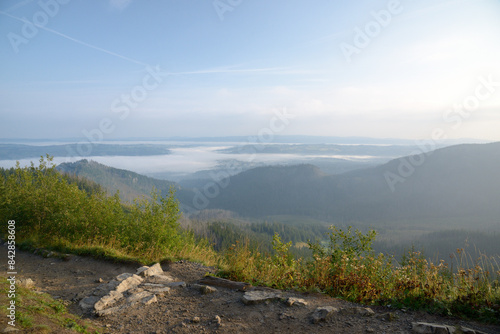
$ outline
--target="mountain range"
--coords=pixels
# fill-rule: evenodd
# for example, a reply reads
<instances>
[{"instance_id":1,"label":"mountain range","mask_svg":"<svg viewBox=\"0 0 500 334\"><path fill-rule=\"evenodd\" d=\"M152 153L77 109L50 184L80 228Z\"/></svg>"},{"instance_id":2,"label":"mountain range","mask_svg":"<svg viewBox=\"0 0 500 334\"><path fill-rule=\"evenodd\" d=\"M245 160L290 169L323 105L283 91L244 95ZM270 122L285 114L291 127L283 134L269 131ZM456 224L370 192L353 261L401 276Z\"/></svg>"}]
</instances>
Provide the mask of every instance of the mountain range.
<instances>
[{"instance_id":1,"label":"mountain range","mask_svg":"<svg viewBox=\"0 0 500 334\"><path fill-rule=\"evenodd\" d=\"M315 165L274 166L258 167L226 178L198 180L196 188L186 188L170 182L152 179L138 174L108 167L105 173L103 165L84 160L73 164L60 164L59 169L87 177L109 189L130 192L131 196L148 193L153 185L162 191L175 184L177 188L177 197L186 209L222 209L231 211L245 217L296 216L310 217L334 223L394 224L412 224L445 228L465 228L469 227L500 230L500 179L498 175L500 164L500 143L484 144L462 144L392 160L380 166L358 170L336 175L328 175Z\"/></svg>"}]
</instances>

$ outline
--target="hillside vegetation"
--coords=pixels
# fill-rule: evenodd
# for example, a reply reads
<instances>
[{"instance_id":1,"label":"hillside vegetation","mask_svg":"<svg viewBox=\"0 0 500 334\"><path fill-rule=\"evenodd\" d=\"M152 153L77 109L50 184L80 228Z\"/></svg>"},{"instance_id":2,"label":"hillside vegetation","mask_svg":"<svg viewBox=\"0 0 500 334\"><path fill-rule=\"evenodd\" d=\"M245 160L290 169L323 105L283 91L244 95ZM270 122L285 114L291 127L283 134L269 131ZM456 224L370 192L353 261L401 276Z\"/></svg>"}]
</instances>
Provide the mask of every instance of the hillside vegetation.
<instances>
[{"instance_id":1,"label":"hillside vegetation","mask_svg":"<svg viewBox=\"0 0 500 334\"><path fill-rule=\"evenodd\" d=\"M155 179L139 174L130 171L109 167L94 161L84 159L77 162L71 163L63 163L58 165L56 169L69 176L80 177L90 180L102 186L109 194L113 195L118 191L121 199L130 203L136 198L143 196L149 197L152 188L157 189L161 196L168 195L171 188L176 185L172 182Z\"/></svg>"},{"instance_id":2,"label":"hillside vegetation","mask_svg":"<svg viewBox=\"0 0 500 334\"><path fill-rule=\"evenodd\" d=\"M114 258L133 260L145 263L183 258L220 266L220 276L278 288L317 291L349 300L369 304L388 304L477 319L497 323L500 315L500 270L494 259L484 256L471 262L461 249L456 255L454 261L456 271L443 261L436 264L427 261L416 251L408 252L399 263L391 256L374 253L372 244L376 236L375 230L364 233L351 228L343 229L332 226L329 231L327 245L311 242L307 244L313 255L309 260L294 257L290 250L292 242L283 242L278 233L274 234L272 254L253 249L248 240L238 240L226 250L217 254L205 239L200 239L180 227L178 203L172 190L166 197L160 197L154 190L149 199L140 199L131 205L121 203L117 195L110 197L90 187L80 187L55 169L49 161L42 158L39 165L23 168L18 167L0 172L0 216L3 231L7 231L7 220L16 220L16 242L18 246L41 247Z\"/></svg>"},{"instance_id":3,"label":"hillside vegetation","mask_svg":"<svg viewBox=\"0 0 500 334\"><path fill-rule=\"evenodd\" d=\"M157 191L153 189L148 199L144 197L135 200L133 204L121 203L118 194L111 196L90 186L84 188L91 191L82 190L66 176L58 172L48 156L47 160L42 158L38 167L33 166L24 168L18 167L2 171L0 182L0 217L2 221L3 231L7 231L6 225L8 220L16 220L16 241L34 247L51 247L65 251L76 251L80 253L90 253L95 255L137 260L146 263L195 255L197 260L210 259L214 254L208 246L200 243L196 244L193 235L180 229L178 222L180 213L173 188L167 196L160 197ZM203 251L195 248L202 247Z\"/></svg>"}]
</instances>

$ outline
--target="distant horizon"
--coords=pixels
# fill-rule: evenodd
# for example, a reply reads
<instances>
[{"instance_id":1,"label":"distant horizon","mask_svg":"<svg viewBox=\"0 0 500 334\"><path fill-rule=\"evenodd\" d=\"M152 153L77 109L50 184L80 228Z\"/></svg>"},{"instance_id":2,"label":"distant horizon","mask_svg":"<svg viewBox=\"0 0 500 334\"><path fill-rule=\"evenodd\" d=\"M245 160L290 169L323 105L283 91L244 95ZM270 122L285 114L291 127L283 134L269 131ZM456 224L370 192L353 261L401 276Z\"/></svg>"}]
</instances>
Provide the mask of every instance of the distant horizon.
<instances>
[{"instance_id":1,"label":"distant horizon","mask_svg":"<svg viewBox=\"0 0 500 334\"><path fill-rule=\"evenodd\" d=\"M5 138L0 138L0 143L5 142L5 143L18 141L21 142L38 142L42 141L53 142L87 142L96 145L103 143L114 142L153 141L184 141L217 142L217 141L228 142L232 141L262 144L283 143L287 143L291 140L301 139L316 140L324 139L330 141L325 144L334 144L333 140L346 141L359 141L366 140L371 141L392 142L397 141L411 143L426 141L432 141L432 138L415 138L393 137L350 136L335 136L291 134L289 135L273 135L273 140L259 140L259 137L255 135L238 135L216 136L177 136L155 137L128 137L106 138L96 141L91 141L87 138L83 137L56 137L34 138L25 137ZM500 139L468 138L445 138L433 141L438 142L459 142L488 143L499 142Z\"/></svg>"}]
</instances>

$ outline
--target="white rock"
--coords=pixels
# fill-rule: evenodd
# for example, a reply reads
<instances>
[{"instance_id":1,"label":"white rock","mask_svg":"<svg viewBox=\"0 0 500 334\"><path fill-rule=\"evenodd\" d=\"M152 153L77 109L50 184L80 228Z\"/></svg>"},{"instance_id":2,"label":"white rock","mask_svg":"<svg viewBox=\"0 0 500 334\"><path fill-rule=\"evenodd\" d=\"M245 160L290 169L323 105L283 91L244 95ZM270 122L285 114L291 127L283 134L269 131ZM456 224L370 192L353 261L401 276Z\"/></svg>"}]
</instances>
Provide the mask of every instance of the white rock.
<instances>
[{"instance_id":1,"label":"white rock","mask_svg":"<svg viewBox=\"0 0 500 334\"><path fill-rule=\"evenodd\" d=\"M107 295L103 296L100 300L95 303L94 308L96 311L100 311L115 303L122 298L123 298L123 293L113 290L114 291L110 291Z\"/></svg>"},{"instance_id":2,"label":"white rock","mask_svg":"<svg viewBox=\"0 0 500 334\"><path fill-rule=\"evenodd\" d=\"M136 275L133 275L129 277L120 282L120 284L116 287L116 291L121 292L137 287L138 285L142 283L143 280L144 279Z\"/></svg>"},{"instance_id":3,"label":"white rock","mask_svg":"<svg viewBox=\"0 0 500 334\"><path fill-rule=\"evenodd\" d=\"M289 306L307 306L308 304L304 299L292 297L290 297L286 300L286 304Z\"/></svg>"},{"instance_id":4,"label":"white rock","mask_svg":"<svg viewBox=\"0 0 500 334\"><path fill-rule=\"evenodd\" d=\"M159 275L163 274L163 271L160 264L158 263L157 263L150 267L147 267L147 269L143 269L144 267L139 268L137 272L142 276L145 277Z\"/></svg>"}]
</instances>

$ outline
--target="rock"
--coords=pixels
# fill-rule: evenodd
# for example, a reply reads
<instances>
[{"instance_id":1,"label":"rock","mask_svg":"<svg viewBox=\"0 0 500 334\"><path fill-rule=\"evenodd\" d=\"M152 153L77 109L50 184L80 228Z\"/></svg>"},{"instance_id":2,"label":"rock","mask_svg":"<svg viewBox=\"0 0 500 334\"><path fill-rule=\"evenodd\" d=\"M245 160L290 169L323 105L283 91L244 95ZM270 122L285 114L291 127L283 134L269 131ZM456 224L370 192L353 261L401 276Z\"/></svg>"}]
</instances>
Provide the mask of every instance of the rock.
<instances>
[{"instance_id":1,"label":"rock","mask_svg":"<svg viewBox=\"0 0 500 334\"><path fill-rule=\"evenodd\" d=\"M208 294L214 293L218 290L215 288L210 286L197 284L192 284L191 287L197 290L198 290L203 294L205 295Z\"/></svg>"},{"instance_id":2,"label":"rock","mask_svg":"<svg viewBox=\"0 0 500 334\"><path fill-rule=\"evenodd\" d=\"M372 309L368 308L360 307L352 307L350 308L345 308L341 309L341 313L346 314L356 315L365 316L371 316L375 315L375 313Z\"/></svg>"},{"instance_id":3,"label":"rock","mask_svg":"<svg viewBox=\"0 0 500 334\"><path fill-rule=\"evenodd\" d=\"M148 269L149 269L149 266L143 266L139 268L138 268L135 274L138 275L143 276L145 275L141 275L142 273Z\"/></svg>"},{"instance_id":4,"label":"rock","mask_svg":"<svg viewBox=\"0 0 500 334\"><path fill-rule=\"evenodd\" d=\"M146 290L140 287L136 287L128 290L126 291L130 294L135 294L140 293Z\"/></svg>"},{"instance_id":5,"label":"rock","mask_svg":"<svg viewBox=\"0 0 500 334\"><path fill-rule=\"evenodd\" d=\"M142 299L141 298L141 303L143 303L145 305L149 305L158 301L156 295L152 294L152 295L146 297Z\"/></svg>"},{"instance_id":6,"label":"rock","mask_svg":"<svg viewBox=\"0 0 500 334\"><path fill-rule=\"evenodd\" d=\"M111 280L110 282L101 284L94 290L93 294L96 296L101 296L101 297L105 295L110 291L115 289L120 283L119 281L115 280Z\"/></svg>"},{"instance_id":7,"label":"rock","mask_svg":"<svg viewBox=\"0 0 500 334\"><path fill-rule=\"evenodd\" d=\"M376 316L377 319L390 322L398 319L398 316L393 312L389 312L381 314L380 314Z\"/></svg>"},{"instance_id":8,"label":"rock","mask_svg":"<svg viewBox=\"0 0 500 334\"><path fill-rule=\"evenodd\" d=\"M165 284L173 282L174 280L171 276L167 275L155 275L148 277L148 282L153 283L161 284Z\"/></svg>"},{"instance_id":9,"label":"rock","mask_svg":"<svg viewBox=\"0 0 500 334\"><path fill-rule=\"evenodd\" d=\"M90 296L83 298L79 303L79 305L82 309L87 310L93 309L97 301L99 301L100 298L97 296Z\"/></svg>"},{"instance_id":10,"label":"rock","mask_svg":"<svg viewBox=\"0 0 500 334\"><path fill-rule=\"evenodd\" d=\"M142 291L142 292L131 294L127 299L127 303L131 303L132 304L137 302L145 298L155 295L150 292L146 291Z\"/></svg>"},{"instance_id":11,"label":"rock","mask_svg":"<svg viewBox=\"0 0 500 334\"><path fill-rule=\"evenodd\" d=\"M307 306L308 304L304 299L292 297L290 297L286 300L286 304L289 306Z\"/></svg>"},{"instance_id":12,"label":"rock","mask_svg":"<svg viewBox=\"0 0 500 334\"><path fill-rule=\"evenodd\" d=\"M24 279L22 278L17 281L17 283L18 285L28 289L31 289L35 287L35 285L34 281L30 278L26 278Z\"/></svg>"},{"instance_id":13,"label":"rock","mask_svg":"<svg viewBox=\"0 0 500 334\"><path fill-rule=\"evenodd\" d=\"M116 275L116 280L120 282L128 278L133 276L135 274L129 273L123 273L121 274L117 276Z\"/></svg>"},{"instance_id":14,"label":"rock","mask_svg":"<svg viewBox=\"0 0 500 334\"><path fill-rule=\"evenodd\" d=\"M421 322L417 322L417 323L413 322L412 325L412 329L413 333L418 334L449 334L448 326L443 325L433 324Z\"/></svg>"},{"instance_id":15,"label":"rock","mask_svg":"<svg viewBox=\"0 0 500 334\"><path fill-rule=\"evenodd\" d=\"M247 291L249 292L245 292L244 296L242 298L242 302L246 305L253 305L272 301L281 298L281 294L279 293L274 292L258 291Z\"/></svg>"},{"instance_id":16,"label":"rock","mask_svg":"<svg viewBox=\"0 0 500 334\"><path fill-rule=\"evenodd\" d=\"M320 307L316 308L316 309L311 316L313 324L314 323L318 323L324 321L325 321L329 318L334 314L340 311L336 308L331 306L323 306L325 307Z\"/></svg>"},{"instance_id":17,"label":"rock","mask_svg":"<svg viewBox=\"0 0 500 334\"><path fill-rule=\"evenodd\" d=\"M101 278L100 278L96 280L96 283L102 283L105 281Z\"/></svg>"},{"instance_id":18,"label":"rock","mask_svg":"<svg viewBox=\"0 0 500 334\"><path fill-rule=\"evenodd\" d=\"M214 320L215 323L219 326L223 325L222 324L222 321L220 316L219 315L215 315Z\"/></svg>"},{"instance_id":19,"label":"rock","mask_svg":"<svg viewBox=\"0 0 500 334\"><path fill-rule=\"evenodd\" d=\"M235 282L230 280L217 277L208 275L199 281L199 283L208 285L213 286L217 286L240 291L249 291L252 287L250 284L241 282Z\"/></svg>"},{"instance_id":20,"label":"rock","mask_svg":"<svg viewBox=\"0 0 500 334\"><path fill-rule=\"evenodd\" d=\"M146 290L156 295L160 296L169 295L170 293L170 289L169 287L165 287L159 288L151 287L153 288L146 288Z\"/></svg>"},{"instance_id":21,"label":"rock","mask_svg":"<svg viewBox=\"0 0 500 334\"><path fill-rule=\"evenodd\" d=\"M136 275L140 275L144 277L159 275L163 274L163 271L160 264L158 263L157 263L150 267L145 266L138 269L136 273Z\"/></svg>"},{"instance_id":22,"label":"rock","mask_svg":"<svg viewBox=\"0 0 500 334\"><path fill-rule=\"evenodd\" d=\"M10 333L19 331L20 330L16 328L11 326L7 326L2 332L3 333Z\"/></svg>"},{"instance_id":23,"label":"rock","mask_svg":"<svg viewBox=\"0 0 500 334\"><path fill-rule=\"evenodd\" d=\"M200 323L200 321L201 321L199 317L195 317L192 319L192 323Z\"/></svg>"},{"instance_id":24,"label":"rock","mask_svg":"<svg viewBox=\"0 0 500 334\"><path fill-rule=\"evenodd\" d=\"M96 315L99 316L106 316L111 314L115 314L120 312L124 310L124 306L116 306L118 307L114 307L103 310L96 311Z\"/></svg>"},{"instance_id":25,"label":"rock","mask_svg":"<svg viewBox=\"0 0 500 334\"><path fill-rule=\"evenodd\" d=\"M123 293L119 292L120 291L112 290L114 291L110 291L107 295L103 296L100 300L95 303L94 308L96 311L100 311L115 303L122 298L123 298Z\"/></svg>"},{"instance_id":26,"label":"rock","mask_svg":"<svg viewBox=\"0 0 500 334\"><path fill-rule=\"evenodd\" d=\"M173 282L166 284L167 287L174 288L179 287L184 288L186 287L186 283L181 281L179 282Z\"/></svg>"},{"instance_id":27,"label":"rock","mask_svg":"<svg viewBox=\"0 0 500 334\"><path fill-rule=\"evenodd\" d=\"M142 278L136 275L133 275L121 281L117 287L116 286L116 291L118 292L122 292L138 286L143 280Z\"/></svg>"}]
</instances>

